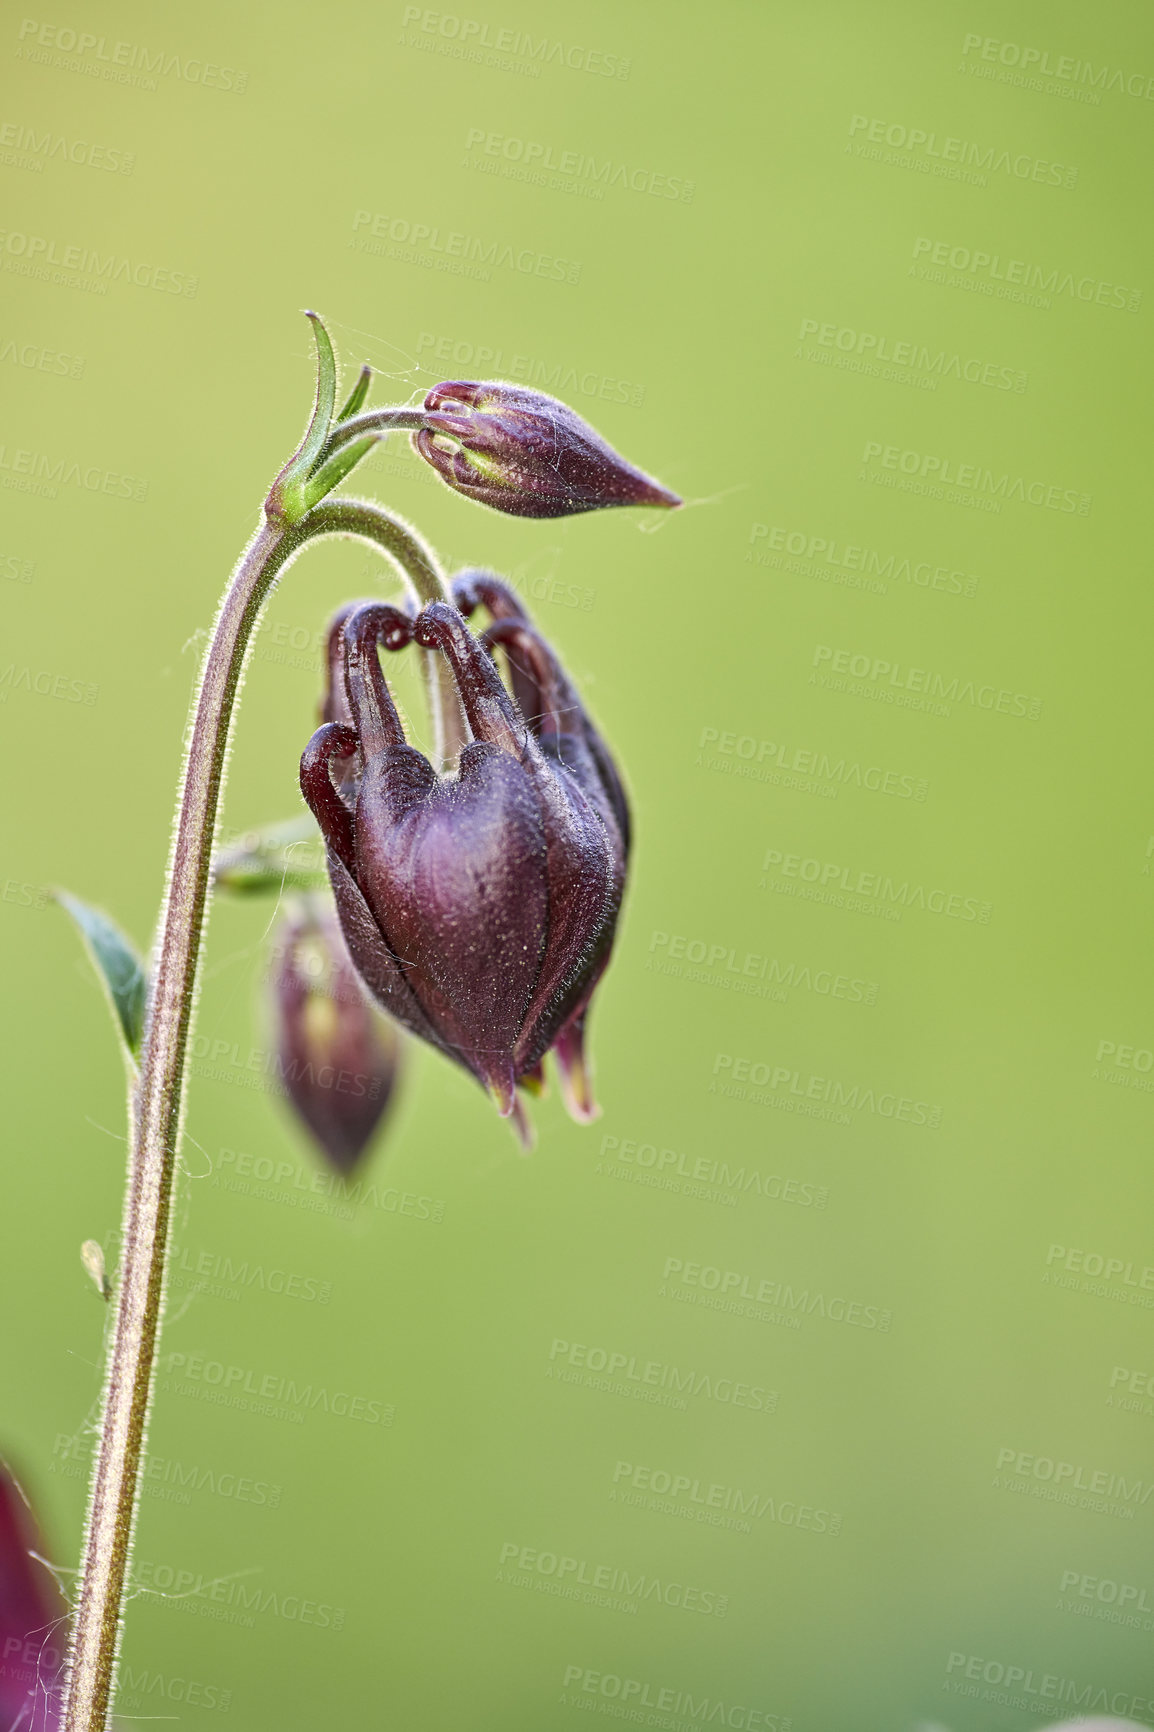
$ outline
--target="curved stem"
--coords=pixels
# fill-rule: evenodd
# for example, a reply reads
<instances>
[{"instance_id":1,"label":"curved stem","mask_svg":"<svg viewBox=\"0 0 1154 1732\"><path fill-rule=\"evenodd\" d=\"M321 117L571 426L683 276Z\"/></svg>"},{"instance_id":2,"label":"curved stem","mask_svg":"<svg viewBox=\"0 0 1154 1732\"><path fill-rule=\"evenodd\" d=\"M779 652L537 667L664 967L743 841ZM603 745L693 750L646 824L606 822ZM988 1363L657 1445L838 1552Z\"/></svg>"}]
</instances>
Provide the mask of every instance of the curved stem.
<instances>
[{"instance_id":1,"label":"curved stem","mask_svg":"<svg viewBox=\"0 0 1154 1732\"><path fill-rule=\"evenodd\" d=\"M313 508L304 522L317 526L316 532L348 535L369 543L385 554L399 569L419 607L439 600L454 605L451 588L433 549L409 524L373 502L339 496L324 501ZM453 761L468 738L455 678L446 658L434 650L423 652L434 733L434 756L440 770Z\"/></svg>"},{"instance_id":2,"label":"curved stem","mask_svg":"<svg viewBox=\"0 0 1154 1732\"><path fill-rule=\"evenodd\" d=\"M275 578L308 537L304 529L265 525L259 530L237 566L219 612L203 666L181 784L156 963L130 1127L129 1183L125 1203L118 1305L106 1371L102 1424L90 1496L83 1562L70 1649L62 1732L102 1732L107 1717L119 1635L120 1609L135 1513L137 1487L164 1291L165 1263L176 1155L182 1130L185 1064L194 1011L199 956L206 919L211 860L232 713L253 628Z\"/></svg>"},{"instance_id":3,"label":"curved stem","mask_svg":"<svg viewBox=\"0 0 1154 1732\"><path fill-rule=\"evenodd\" d=\"M364 412L334 426L328 435L317 460L318 465L326 460L341 447L368 434L396 431L416 431L424 426L427 412L422 408L378 408Z\"/></svg>"},{"instance_id":4,"label":"curved stem","mask_svg":"<svg viewBox=\"0 0 1154 1732\"><path fill-rule=\"evenodd\" d=\"M207 917L213 852L232 721L254 630L275 580L308 541L323 534L355 534L389 555L423 603L449 595L435 555L415 533L377 506L339 499L321 503L294 525L266 521L239 561L221 604L203 664L183 771L139 1074L130 1113L129 1174L123 1221L119 1295L106 1372L103 1406L60 1723L61 1732L105 1732L116 1664L121 1614L164 1294L167 1248L176 1159L183 1127L186 1061L195 1012L199 963ZM460 728L460 708L453 688L450 718Z\"/></svg>"}]
</instances>

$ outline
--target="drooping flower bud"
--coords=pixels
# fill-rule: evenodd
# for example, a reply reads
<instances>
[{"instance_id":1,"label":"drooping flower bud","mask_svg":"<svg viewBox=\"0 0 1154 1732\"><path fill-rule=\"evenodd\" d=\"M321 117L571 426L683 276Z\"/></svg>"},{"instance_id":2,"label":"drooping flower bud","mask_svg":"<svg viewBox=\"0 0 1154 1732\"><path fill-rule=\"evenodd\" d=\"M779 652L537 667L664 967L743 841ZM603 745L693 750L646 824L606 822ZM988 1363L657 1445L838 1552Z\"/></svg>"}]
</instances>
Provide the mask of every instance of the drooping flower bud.
<instances>
[{"instance_id":1,"label":"drooping flower bud","mask_svg":"<svg viewBox=\"0 0 1154 1732\"><path fill-rule=\"evenodd\" d=\"M277 1027L278 1070L291 1105L330 1164L346 1176L360 1160L389 1105L394 1089L401 1056L401 1033L371 1005L349 959L337 920L330 910L309 899L283 921L278 940L278 960L273 985Z\"/></svg>"},{"instance_id":2,"label":"drooping flower bud","mask_svg":"<svg viewBox=\"0 0 1154 1732\"><path fill-rule=\"evenodd\" d=\"M506 588L485 574L469 574L456 589L464 610L483 603L495 617L485 637L476 639L455 607L433 602L414 620L387 605L363 605L345 619L342 636L348 717L322 725L301 758L301 787L326 838L331 881L349 953L376 998L396 1020L473 1073L527 1139L527 1127L515 1089L539 1085L542 1058L552 1047L561 1067L567 1105L581 1119L595 1112L582 1065L583 1028L590 997L608 961L625 879L629 819L621 784L607 751L555 657ZM452 669L471 734L454 772L442 778L406 740L377 656L379 642L397 649L407 632L418 645L442 653ZM519 703L503 686L491 649L501 645ZM332 773L341 762L359 767L352 776Z\"/></svg>"},{"instance_id":3,"label":"drooping flower bud","mask_svg":"<svg viewBox=\"0 0 1154 1732\"><path fill-rule=\"evenodd\" d=\"M67 1633L67 1615L63 1600L48 1568L38 1560L44 1549L33 1517L9 1469L0 1462L0 1726L26 1732L57 1732L60 1711L59 1690Z\"/></svg>"},{"instance_id":4,"label":"drooping flower bud","mask_svg":"<svg viewBox=\"0 0 1154 1732\"><path fill-rule=\"evenodd\" d=\"M425 397L425 427L412 435L415 448L456 492L505 513L536 518L551 518L615 506L678 507L682 499L618 455L587 422L560 400L515 384L500 382L450 381L435 386Z\"/></svg>"}]
</instances>

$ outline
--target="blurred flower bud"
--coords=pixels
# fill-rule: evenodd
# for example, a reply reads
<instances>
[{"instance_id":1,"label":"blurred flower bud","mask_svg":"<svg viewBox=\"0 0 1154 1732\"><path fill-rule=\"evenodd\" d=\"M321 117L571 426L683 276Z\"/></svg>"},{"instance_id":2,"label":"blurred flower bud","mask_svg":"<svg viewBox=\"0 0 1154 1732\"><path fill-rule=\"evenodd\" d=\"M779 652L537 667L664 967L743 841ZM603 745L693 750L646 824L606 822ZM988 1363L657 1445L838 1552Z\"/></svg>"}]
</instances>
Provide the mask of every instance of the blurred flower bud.
<instances>
[{"instance_id":1,"label":"blurred flower bud","mask_svg":"<svg viewBox=\"0 0 1154 1732\"><path fill-rule=\"evenodd\" d=\"M67 1636L67 1610L50 1570L37 1558L44 1548L33 1517L10 1470L0 1462L0 1726L24 1732L55 1732L59 1722L59 1687Z\"/></svg>"},{"instance_id":2,"label":"blurred flower bud","mask_svg":"<svg viewBox=\"0 0 1154 1732\"><path fill-rule=\"evenodd\" d=\"M347 717L321 726L301 759L301 787L327 841L330 877L349 954L376 998L399 1022L473 1073L528 1142L528 1126L515 1091L539 1087L543 1055L555 1051L569 1108L581 1120L595 1113L584 1065L582 1032L590 999L609 958L627 870L628 816L622 786L607 750L555 657L504 585L484 574L469 574L458 591L463 607L487 606L494 624L477 640L455 607L433 602L414 620L383 603L361 607L345 619L343 633ZM472 733L453 771L442 777L406 740L378 659L378 644L399 649L407 632L417 644L446 656ZM499 645L508 661L516 702L502 682L491 650Z\"/></svg>"},{"instance_id":3,"label":"blurred flower bud","mask_svg":"<svg viewBox=\"0 0 1154 1732\"><path fill-rule=\"evenodd\" d=\"M337 920L330 910L309 899L282 922L277 943L278 961L273 987L277 1022L278 1070L291 1105L330 1164L346 1176L360 1160L389 1105L401 1059L400 1032L372 1007L350 962Z\"/></svg>"},{"instance_id":4,"label":"blurred flower bud","mask_svg":"<svg viewBox=\"0 0 1154 1732\"><path fill-rule=\"evenodd\" d=\"M619 456L580 416L558 399L530 389L502 382L452 381L435 386L425 397L425 426L412 436L415 448L456 492L505 513L537 518L549 518L617 506L678 507L681 499Z\"/></svg>"}]
</instances>

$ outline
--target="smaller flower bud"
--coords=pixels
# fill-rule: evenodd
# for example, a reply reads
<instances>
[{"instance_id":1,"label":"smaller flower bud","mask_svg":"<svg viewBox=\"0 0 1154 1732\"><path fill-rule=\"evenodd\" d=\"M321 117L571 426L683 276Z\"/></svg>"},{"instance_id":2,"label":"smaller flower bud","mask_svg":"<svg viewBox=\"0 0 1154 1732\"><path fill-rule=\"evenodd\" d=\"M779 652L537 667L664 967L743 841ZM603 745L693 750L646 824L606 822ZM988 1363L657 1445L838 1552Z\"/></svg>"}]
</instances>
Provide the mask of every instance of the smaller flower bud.
<instances>
[{"instance_id":1,"label":"smaller flower bud","mask_svg":"<svg viewBox=\"0 0 1154 1732\"><path fill-rule=\"evenodd\" d=\"M337 919L311 900L283 922L278 943L279 964L274 979L279 1073L289 1102L328 1162L342 1174L349 1174L361 1158L391 1101L401 1057L401 1036L395 1025L377 1012L369 1002L348 957Z\"/></svg>"},{"instance_id":2,"label":"smaller flower bud","mask_svg":"<svg viewBox=\"0 0 1154 1732\"><path fill-rule=\"evenodd\" d=\"M574 410L554 397L509 383L457 381L436 385L425 397L425 426L412 436L415 448L456 492L505 513L536 518L550 518L616 506L678 507L682 499L620 457Z\"/></svg>"}]
</instances>

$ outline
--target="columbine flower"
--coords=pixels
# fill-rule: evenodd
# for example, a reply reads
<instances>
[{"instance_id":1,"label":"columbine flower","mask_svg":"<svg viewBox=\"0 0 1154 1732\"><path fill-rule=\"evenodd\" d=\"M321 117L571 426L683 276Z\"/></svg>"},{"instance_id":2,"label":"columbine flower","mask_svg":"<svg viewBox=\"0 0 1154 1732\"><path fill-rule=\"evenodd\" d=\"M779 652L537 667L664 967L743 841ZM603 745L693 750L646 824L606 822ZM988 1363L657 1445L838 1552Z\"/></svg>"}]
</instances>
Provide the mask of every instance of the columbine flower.
<instances>
[{"instance_id":1,"label":"columbine flower","mask_svg":"<svg viewBox=\"0 0 1154 1732\"><path fill-rule=\"evenodd\" d=\"M26 1732L54 1732L59 1723L59 1685L66 1635L66 1611L53 1577L36 1555L42 1548L33 1518L10 1471L0 1463L0 1726Z\"/></svg>"},{"instance_id":2,"label":"columbine flower","mask_svg":"<svg viewBox=\"0 0 1154 1732\"><path fill-rule=\"evenodd\" d=\"M483 574L470 574L456 589L464 612L483 602L495 619L481 639L473 636L459 610L434 602L414 619L394 607L366 604L346 616L341 629L345 699L330 697L330 720L317 731L301 759L301 788L326 838L331 881L349 954L379 1003L402 1024L471 1071L528 1138L515 1088L539 1086L543 1055L554 1049L569 1109L581 1119L595 1112L582 1062L584 1022L591 995L608 961L625 878L629 825L624 793L609 754L552 652L503 585ZM376 653L379 642L396 649L409 640L445 656L452 670L472 736L453 773L442 777L406 740ZM504 687L491 652L499 644L508 659L516 703Z\"/></svg>"},{"instance_id":3,"label":"columbine flower","mask_svg":"<svg viewBox=\"0 0 1154 1732\"><path fill-rule=\"evenodd\" d=\"M277 946L279 959L272 987L277 1021L278 1071L291 1104L327 1160L342 1174L348 1174L361 1158L391 1101L401 1055L399 1031L372 1007L349 960L338 924L332 912L309 900L283 922Z\"/></svg>"},{"instance_id":4,"label":"columbine flower","mask_svg":"<svg viewBox=\"0 0 1154 1732\"><path fill-rule=\"evenodd\" d=\"M412 435L415 448L456 492L505 513L538 518L548 518L616 506L678 507L681 498L621 458L582 418L560 400L539 392L503 382L452 381L437 385L425 397L425 427Z\"/></svg>"}]
</instances>

